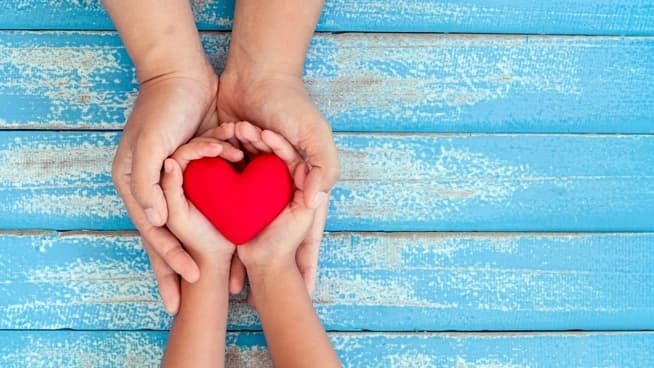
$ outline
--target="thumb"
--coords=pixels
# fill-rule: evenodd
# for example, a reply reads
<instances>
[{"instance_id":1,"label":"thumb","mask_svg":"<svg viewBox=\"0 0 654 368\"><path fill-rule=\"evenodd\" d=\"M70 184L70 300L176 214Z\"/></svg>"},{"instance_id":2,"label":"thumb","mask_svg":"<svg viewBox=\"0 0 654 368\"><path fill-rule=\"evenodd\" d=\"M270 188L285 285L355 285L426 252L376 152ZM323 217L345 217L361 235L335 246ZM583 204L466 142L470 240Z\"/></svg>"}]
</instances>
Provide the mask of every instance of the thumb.
<instances>
[{"instance_id":1,"label":"thumb","mask_svg":"<svg viewBox=\"0 0 654 368\"><path fill-rule=\"evenodd\" d=\"M165 140L160 139L156 136L142 135L137 140L133 150L133 154L131 176L131 190L133 195L143 210L149 222L154 226L163 226L167 220L168 215L166 201L160 184L161 172L164 160L168 157L169 153L163 146Z\"/></svg>"},{"instance_id":2,"label":"thumb","mask_svg":"<svg viewBox=\"0 0 654 368\"><path fill-rule=\"evenodd\" d=\"M306 155L310 168L304 183L304 198L306 206L315 209L334 185L340 176L340 170L337 149L329 126L325 123L324 127L317 131L304 141L301 148Z\"/></svg>"}]
</instances>

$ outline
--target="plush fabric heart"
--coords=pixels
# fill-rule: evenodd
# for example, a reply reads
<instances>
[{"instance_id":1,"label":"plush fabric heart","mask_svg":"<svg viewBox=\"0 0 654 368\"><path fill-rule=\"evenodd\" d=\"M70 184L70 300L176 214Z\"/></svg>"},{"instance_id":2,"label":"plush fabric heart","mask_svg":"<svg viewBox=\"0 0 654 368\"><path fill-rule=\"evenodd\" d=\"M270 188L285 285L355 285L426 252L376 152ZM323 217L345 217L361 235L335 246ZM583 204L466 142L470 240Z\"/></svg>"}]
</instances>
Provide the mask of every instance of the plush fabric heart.
<instances>
[{"instance_id":1,"label":"plush fabric heart","mask_svg":"<svg viewBox=\"0 0 654 368\"><path fill-rule=\"evenodd\" d=\"M275 219L291 200L293 192L293 184L287 167L283 160L272 154L255 156L240 174L230 163L221 158L205 158L193 161L189 164L184 172L183 188L187 197L221 234L236 245L242 245L253 238Z\"/></svg>"}]
</instances>

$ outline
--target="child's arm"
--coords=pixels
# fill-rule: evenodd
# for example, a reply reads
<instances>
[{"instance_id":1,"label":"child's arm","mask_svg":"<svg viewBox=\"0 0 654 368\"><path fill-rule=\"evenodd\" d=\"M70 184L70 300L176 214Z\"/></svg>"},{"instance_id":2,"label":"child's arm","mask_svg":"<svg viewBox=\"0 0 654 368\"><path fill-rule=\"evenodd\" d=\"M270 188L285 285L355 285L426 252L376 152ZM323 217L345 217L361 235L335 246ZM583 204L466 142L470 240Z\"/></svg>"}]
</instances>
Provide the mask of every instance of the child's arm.
<instances>
[{"instance_id":1,"label":"child's arm","mask_svg":"<svg viewBox=\"0 0 654 368\"><path fill-rule=\"evenodd\" d=\"M181 302L179 311L175 318L168 340L161 367L205 367L217 368L224 367L225 341L228 300L228 288L229 266L232 256L227 256L222 259L207 260L206 265L199 265L201 276L198 282L191 284L182 279L181 286Z\"/></svg>"},{"instance_id":2,"label":"child's arm","mask_svg":"<svg viewBox=\"0 0 654 368\"><path fill-rule=\"evenodd\" d=\"M298 189L291 204L258 236L248 244L238 247L237 253L246 266L251 288L250 302L255 305L260 318L274 365L280 367L340 367L339 361L315 312L309 295L295 261L296 250L308 232L314 219L317 210L306 207L302 191ZM264 142L279 156L287 162L296 175L296 183L302 183L306 174L305 166L293 148L280 136L270 131L266 131L262 134Z\"/></svg>"},{"instance_id":3,"label":"child's arm","mask_svg":"<svg viewBox=\"0 0 654 368\"><path fill-rule=\"evenodd\" d=\"M259 267L251 264L247 269L251 290L256 308L260 318L274 365L280 367L340 367L340 363L316 314L300 273L294 261Z\"/></svg>"},{"instance_id":4,"label":"child's arm","mask_svg":"<svg viewBox=\"0 0 654 368\"><path fill-rule=\"evenodd\" d=\"M220 155L232 161L238 161L243 154L228 144L205 138L197 138L178 149L173 158L165 160L162 185L169 209L168 227L182 242L200 268L200 279L195 283L191 284L185 281L181 282L181 305L170 333L162 364L163 367L224 367L224 360L226 324L228 303L228 281L230 265L235 246L222 237L191 203L186 200L182 187L182 171L189 161L203 157Z\"/></svg>"}]
</instances>

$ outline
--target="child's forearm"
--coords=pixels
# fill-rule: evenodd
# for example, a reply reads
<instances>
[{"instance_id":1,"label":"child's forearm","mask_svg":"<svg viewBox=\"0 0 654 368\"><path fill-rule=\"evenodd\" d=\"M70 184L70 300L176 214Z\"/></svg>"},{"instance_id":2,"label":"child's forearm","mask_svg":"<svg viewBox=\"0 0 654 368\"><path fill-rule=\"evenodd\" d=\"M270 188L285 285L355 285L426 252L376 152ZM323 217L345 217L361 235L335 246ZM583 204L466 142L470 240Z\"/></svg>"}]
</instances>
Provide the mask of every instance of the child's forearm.
<instances>
[{"instance_id":1,"label":"child's forearm","mask_svg":"<svg viewBox=\"0 0 654 368\"><path fill-rule=\"evenodd\" d=\"M280 367L340 367L340 363L320 322L315 312L299 271L293 262L283 267L271 268L264 271L248 269L250 285L257 311L259 315L274 365Z\"/></svg>"},{"instance_id":2,"label":"child's forearm","mask_svg":"<svg viewBox=\"0 0 654 368\"><path fill-rule=\"evenodd\" d=\"M228 290L229 260L205 263L199 263L201 275L199 281L193 284L182 281L181 286L181 305L172 327L168 340L161 367L208 367L215 368L224 366L225 342L228 301Z\"/></svg>"},{"instance_id":3,"label":"child's forearm","mask_svg":"<svg viewBox=\"0 0 654 368\"><path fill-rule=\"evenodd\" d=\"M323 5L323 0L238 0L236 4L232 36L225 73L234 73L242 78L252 77L251 73L280 73L301 76L308 46L312 36Z\"/></svg>"},{"instance_id":4,"label":"child's forearm","mask_svg":"<svg viewBox=\"0 0 654 368\"><path fill-rule=\"evenodd\" d=\"M108 11L136 67L138 79L142 82L162 75L166 75L181 70L203 72L210 67L203 50L188 0L169 0L165 1L155 0L103 0L104 5Z\"/></svg>"}]
</instances>

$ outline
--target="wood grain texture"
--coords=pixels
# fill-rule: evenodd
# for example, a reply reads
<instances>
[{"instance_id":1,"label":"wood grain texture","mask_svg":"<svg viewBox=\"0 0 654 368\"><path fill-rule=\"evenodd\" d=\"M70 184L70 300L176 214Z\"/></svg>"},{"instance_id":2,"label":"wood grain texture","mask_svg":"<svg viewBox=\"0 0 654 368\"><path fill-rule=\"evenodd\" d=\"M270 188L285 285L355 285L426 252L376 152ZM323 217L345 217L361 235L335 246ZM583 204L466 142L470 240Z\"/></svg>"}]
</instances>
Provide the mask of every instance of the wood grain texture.
<instances>
[{"instance_id":1,"label":"wood grain texture","mask_svg":"<svg viewBox=\"0 0 654 368\"><path fill-rule=\"evenodd\" d=\"M484 1L454 0L327 0L317 28L322 31L432 32L473 33L573 34L614 35L654 34L654 3L650 0L596 0L592 2L559 0L541 2L500 0ZM0 29L113 29L113 25L103 9L99 0L71 1L35 0L4 0L0 5ZM233 0L192 0L198 28L208 30L228 30L232 26Z\"/></svg>"},{"instance_id":2,"label":"wood grain texture","mask_svg":"<svg viewBox=\"0 0 654 368\"><path fill-rule=\"evenodd\" d=\"M652 366L654 362L654 332L632 332L628 333L555 333L533 334L421 334L331 333L330 337L345 367L401 367L422 368L445 367L467 368L590 367L619 367L630 368ZM0 336L0 364L7 368L26 367L116 367L137 368L158 367L166 338L165 333L144 331L120 332L34 331L1 331ZM232 333L227 336L226 367L246 367L259 368L272 366L264 341L263 335L259 333Z\"/></svg>"},{"instance_id":3,"label":"wood grain texture","mask_svg":"<svg viewBox=\"0 0 654 368\"><path fill-rule=\"evenodd\" d=\"M423 35L409 34L342 34L315 36L306 62L305 83L315 101L337 131L458 132L509 132L654 133L654 38ZM45 32L0 32L0 129L120 129L125 121L136 96L137 86L130 61L117 36L110 33ZM229 39L226 34L204 34L204 45L217 71L222 69Z\"/></svg>"},{"instance_id":4,"label":"wood grain texture","mask_svg":"<svg viewBox=\"0 0 654 368\"><path fill-rule=\"evenodd\" d=\"M341 133L335 136L340 153L342 176L332 192L327 230L393 231L654 231L654 136L644 135L430 135ZM133 228L111 181L109 169L120 134L113 133L4 131L0 136L0 229L46 229L69 230L79 229L120 230Z\"/></svg>"},{"instance_id":5,"label":"wood grain texture","mask_svg":"<svg viewBox=\"0 0 654 368\"><path fill-rule=\"evenodd\" d=\"M651 250L654 234L440 233L350 233L327 233L322 246L314 304L326 328L333 331L496 330L562 330L571 329L604 330L654 329L654 255ZM48 232L0 233L0 316L0 329L164 330L170 327L171 320L161 304L147 258L135 233L54 233ZM259 330L260 326L256 314L244 301L244 294L231 298L229 328L233 330Z\"/></svg>"}]
</instances>

